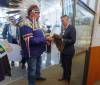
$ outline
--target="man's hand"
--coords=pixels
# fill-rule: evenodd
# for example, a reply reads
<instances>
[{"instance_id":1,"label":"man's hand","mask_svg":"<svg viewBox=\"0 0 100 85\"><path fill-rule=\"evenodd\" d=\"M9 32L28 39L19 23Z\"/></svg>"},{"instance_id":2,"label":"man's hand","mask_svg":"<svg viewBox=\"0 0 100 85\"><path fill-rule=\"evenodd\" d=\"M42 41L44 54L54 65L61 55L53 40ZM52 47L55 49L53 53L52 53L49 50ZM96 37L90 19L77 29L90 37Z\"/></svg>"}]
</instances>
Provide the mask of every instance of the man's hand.
<instances>
[{"instance_id":1,"label":"man's hand","mask_svg":"<svg viewBox=\"0 0 100 85\"><path fill-rule=\"evenodd\" d=\"M55 40L54 39L52 36L48 36L47 35L46 40L51 41Z\"/></svg>"},{"instance_id":2,"label":"man's hand","mask_svg":"<svg viewBox=\"0 0 100 85\"><path fill-rule=\"evenodd\" d=\"M50 36L50 33L45 33L46 38L48 36Z\"/></svg>"}]
</instances>

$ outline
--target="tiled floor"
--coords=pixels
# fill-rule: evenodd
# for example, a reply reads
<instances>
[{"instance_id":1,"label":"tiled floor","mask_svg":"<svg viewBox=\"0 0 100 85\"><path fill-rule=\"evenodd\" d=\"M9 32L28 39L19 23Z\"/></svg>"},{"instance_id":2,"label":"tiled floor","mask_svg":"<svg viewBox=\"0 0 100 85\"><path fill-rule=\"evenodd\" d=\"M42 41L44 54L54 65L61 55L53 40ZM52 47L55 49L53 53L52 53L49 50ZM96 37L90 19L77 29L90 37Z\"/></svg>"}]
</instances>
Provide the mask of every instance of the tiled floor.
<instances>
[{"instance_id":1,"label":"tiled floor","mask_svg":"<svg viewBox=\"0 0 100 85\"><path fill-rule=\"evenodd\" d=\"M98 81L93 85L100 85L100 80Z\"/></svg>"},{"instance_id":2,"label":"tiled floor","mask_svg":"<svg viewBox=\"0 0 100 85\"><path fill-rule=\"evenodd\" d=\"M81 57L81 55L77 57L77 55L73 60L73 64L74 62L72 69L72 73L74 73L74 75L72 75L74 79L74 81L73 80L72 78L72 82L75 82L75 81L81 84L82 80L83 70L84 62L85 54L83 55ZM57 49L56 48L56 47L53 43L52 47L51 58L49 53L48 56L45 52L42 56L43 56L42 59L42 69L44 69L52 65L58 64L59 62L60 56L58 55L60 55ZM0 85L7 85L7 84L15 81L20 79L24 76L26 75L27 71L28 70L23 69L25 70L22 70L18 63L17 61L15 67L12 67L12 77L10 78L7 77L3 82L0 82ZM85 49L79 48L75 48L77 49L76 52L77 53ZM79 80L75 80L75 79L79 78L78 79L80 78L80 82ZM81 70L80 68L81 66Z\"/></svg>"},{"instance_id":3,"label":"tiled floor","mask_svg":"<svg viewBox=\"0 0 100 85\"><path fill-rule=\"evenodd\" d=\"M42 71L43 76L47 78L47 80L43 82L37 81L37 84L35 85L66 85L64 81L62 82L60 82L57 80L60 76L61 78L62 70L60 65L53 65L52 67L46 68L46 69ZM73 58L72 71L71 81L71 85L83 85L81 84L82 82L83 75L82 77L83 74L84 60L85 53L80 54L82 55L78 55ZM10 84L7 85L15 85L13 84L17 85L21 85L23 83L25 85L27 85L27 78L21 78L23 79L19 79L19 80L14 82Z\"/></svg>"}]
</instances>

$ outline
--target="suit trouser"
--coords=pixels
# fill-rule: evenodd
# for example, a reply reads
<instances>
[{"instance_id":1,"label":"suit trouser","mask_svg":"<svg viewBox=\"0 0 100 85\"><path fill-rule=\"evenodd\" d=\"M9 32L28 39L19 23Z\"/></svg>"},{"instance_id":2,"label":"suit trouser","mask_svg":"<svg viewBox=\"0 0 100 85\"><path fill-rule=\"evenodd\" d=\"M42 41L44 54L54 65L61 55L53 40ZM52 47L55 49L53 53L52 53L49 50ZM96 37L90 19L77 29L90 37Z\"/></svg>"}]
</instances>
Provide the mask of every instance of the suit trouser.
<instances>
[{"instance_id":1,"label":"suit trouser","mask_svg":"<svg viewBox=\"0 0 100 85\"><path fill-rule=\"evenodd\" d=\"M61 62L63 70L63 73L62 78L63 78L69 82L70 82L71 77L71 73L72 61L72 56L68 56L61 54Z\"/></svg>"}]
</instances>

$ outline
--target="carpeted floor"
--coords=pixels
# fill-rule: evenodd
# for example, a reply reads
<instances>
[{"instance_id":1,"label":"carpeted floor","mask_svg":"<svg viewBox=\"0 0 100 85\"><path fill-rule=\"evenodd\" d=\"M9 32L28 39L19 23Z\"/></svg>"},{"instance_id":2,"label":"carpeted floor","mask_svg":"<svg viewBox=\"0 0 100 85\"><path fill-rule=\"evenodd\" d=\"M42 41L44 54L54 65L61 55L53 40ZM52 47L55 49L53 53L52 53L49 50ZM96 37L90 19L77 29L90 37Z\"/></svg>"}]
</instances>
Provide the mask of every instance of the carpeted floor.
<instances>
[{"instance_id":1,"label":"carpeted floor","mask_svg":"<svg viewBox=\"0 0 100 85\"><path fill-rule=\"evenodd\" d=\"M43 77L46 77L48 79L45 81L38 81L36 85L66 85L64 81L62 82L58 81L58 78L61 77L62 70L60 66L61 65L54 65L54 66L46 68L46 69L42 71ZM82 82L83 75L84 63L85 53L80 54L82 55L78 55L73 58L72 71L71 81L71 85L83 85L81 84ZM29 85L27 83L27 79L25 78L23 78L21 79L7 85Z\"/></svg>"}]
</instances>

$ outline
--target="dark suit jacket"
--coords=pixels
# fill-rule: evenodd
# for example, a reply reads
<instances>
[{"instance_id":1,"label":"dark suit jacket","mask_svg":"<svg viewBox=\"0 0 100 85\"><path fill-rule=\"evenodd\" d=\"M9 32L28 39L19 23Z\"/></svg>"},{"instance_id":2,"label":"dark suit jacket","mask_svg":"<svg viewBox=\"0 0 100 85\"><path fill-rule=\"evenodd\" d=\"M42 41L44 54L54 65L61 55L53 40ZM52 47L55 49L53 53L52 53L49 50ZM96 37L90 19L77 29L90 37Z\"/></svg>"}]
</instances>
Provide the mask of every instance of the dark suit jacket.
<instances>
[{"instance_id":1,"label":"dark suit jacket","mask_svg":"<svg viewBox=\"0 0 100 85\"><path fill-rule=\"evenodd\" d=\"M75 52L74 45L76 41L76 32L75 28L71 25L69 25L68 28L67 28L62 36L64 45L64 49L61 53L67 56L73 56Z\"/></svg>"},{"instance_id":2,"label":"dark suit jacket","mask_svg":"<svg viewBox=\"0 0 100 85\"><path fill-rule=\"evenodd\" d=\"M13 37L11 29L11 25L9 24L5 24L4 29L3 27L3 32L2 33L3 39L7 39L9 43L12 43L17 44L17 42L16 38L15 38ZM18 36L18 30L16 28L16 37Z\"/></svg>"}]
</instances>

